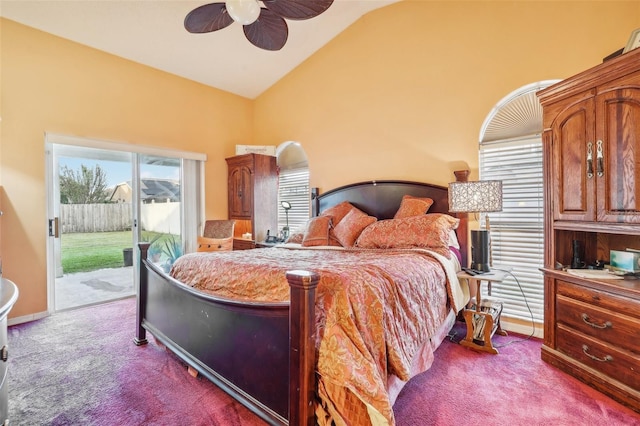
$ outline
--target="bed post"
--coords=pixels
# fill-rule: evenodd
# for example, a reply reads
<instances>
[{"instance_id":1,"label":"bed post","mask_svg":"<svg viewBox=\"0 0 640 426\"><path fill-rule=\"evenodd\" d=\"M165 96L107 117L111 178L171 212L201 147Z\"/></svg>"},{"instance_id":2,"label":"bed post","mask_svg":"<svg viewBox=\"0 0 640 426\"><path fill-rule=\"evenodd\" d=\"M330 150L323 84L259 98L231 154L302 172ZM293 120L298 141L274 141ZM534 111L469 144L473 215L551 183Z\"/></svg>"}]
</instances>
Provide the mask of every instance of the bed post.
<instances>
[{"instance_id":1,"label":"bed post","mask_svg":"<svg viewBox=\"0 0 640 426\"><path fill-rule=\"evenodd\" d=\"M315 291L320 278L317 273L305 271L287 271L286 277L290 286L290 311L289 315L290 329L290 362L289 369L290 373L289 400L289 426L306 425L310 426L315 425L315 388L316 384L315 375L315 356L316 352L315 343Z\"/></svg>"},{"instance_id":2,"label":"bed post","mask_svg":"<svg viewBox=\"0 0 640 426\"><path fill-rule=\"evenodd\" d=\"M142 322L145 316L146 312L145 313L147 298L148 272L143 261L147 259L148 251L151 243L139 243L140 254L139 259L139 277L136 284L137 299L136 318L136 335L134 338L134 343L139 346L149 343L146 337L146 330L142 326Z\"/></svg>"},{"instance_id":3,"label":"bed post","mask_svg":"<svg viewBox=\"0 0 640 426\"><path fill-rule=\"evenodd\" d=\"M456 217L460 218L460 223L458 227L457 235L461 249L462 267L468 267L468 252L469 248L468 241L468 213L456 213ZM469 170L459 170L454 172L457 182L468 182Z\"/></svg>"}]
</instances>

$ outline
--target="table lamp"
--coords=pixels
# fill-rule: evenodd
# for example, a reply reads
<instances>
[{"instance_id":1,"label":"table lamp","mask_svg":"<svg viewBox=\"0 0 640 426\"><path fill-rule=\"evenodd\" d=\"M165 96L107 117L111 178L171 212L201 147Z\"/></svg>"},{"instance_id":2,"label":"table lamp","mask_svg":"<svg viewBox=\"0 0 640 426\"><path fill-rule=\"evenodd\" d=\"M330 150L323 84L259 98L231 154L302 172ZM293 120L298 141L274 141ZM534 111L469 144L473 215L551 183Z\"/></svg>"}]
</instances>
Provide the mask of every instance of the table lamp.
<instances>
[{"instance_id":1,"label":"table lamp","mask_svg":"<svg viewBox=\"0 0 640 426\"><path fill-rule=\"evenodd\" d=\"M292 207L292 205L287 201L281 201L281 205L285 211L286 219L286 226L283 228L282 233L282 239L285 240L289 237L290 230L289 227L288 216L288 212Z\"/></svg>"},{"instance_id":2,"label":"table lamp","mask_svg":"<svg viewBox=\"0 0 640 426\"><path fill-rule=\"evenodd\" d=\"M484 181L454 182L449 184L449 212L472 213L479 213L496 212L502 210L502 181L492 180ZM471 230L471 243L472 253L471 268L479 271L490 272L491 255L490 244L490 231L489 218L487 215L485 230Z\"/></svg>"}]
</instances>

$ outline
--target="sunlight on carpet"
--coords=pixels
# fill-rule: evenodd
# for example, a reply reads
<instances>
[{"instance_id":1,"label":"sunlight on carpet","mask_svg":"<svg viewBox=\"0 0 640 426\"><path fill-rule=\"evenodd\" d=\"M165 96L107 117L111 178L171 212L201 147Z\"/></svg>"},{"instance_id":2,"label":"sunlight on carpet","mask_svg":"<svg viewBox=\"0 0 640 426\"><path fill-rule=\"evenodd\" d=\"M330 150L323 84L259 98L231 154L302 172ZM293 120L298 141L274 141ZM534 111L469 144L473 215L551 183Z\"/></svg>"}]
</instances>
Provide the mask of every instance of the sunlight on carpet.
<instances>
[{"instance_id":1,"label":"sunlight on carpet","mask_svg":"<svg viewBox=\"0 0 640 426\"><path fill-rule=\"evenodd\" d=\"M135 299L126 299L111 303L64 312L35 322L10 327L11 363L9 381L10 414L11 424L20 425L216 425L265 425L262 421L206 379L189 376L185 365L175 356L157 345L151 337L148 345L138 347L133 342L135 326Z\"/></svg>"}]
</instances>

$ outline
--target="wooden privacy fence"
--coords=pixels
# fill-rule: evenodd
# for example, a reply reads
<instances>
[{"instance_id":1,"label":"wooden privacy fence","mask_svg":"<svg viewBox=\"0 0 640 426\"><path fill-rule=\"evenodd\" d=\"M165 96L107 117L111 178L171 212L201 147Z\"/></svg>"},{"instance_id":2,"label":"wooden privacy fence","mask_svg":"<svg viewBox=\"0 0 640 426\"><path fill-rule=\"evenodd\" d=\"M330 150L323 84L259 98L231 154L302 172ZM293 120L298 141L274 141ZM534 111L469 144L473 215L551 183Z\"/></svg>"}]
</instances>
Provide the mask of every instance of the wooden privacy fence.
<instances>
[{"instance_id":1,"label":"wooden privacy fence","mask_svg":"<svg viewBox=\"0 0 640 426\"><path fill-rule=\"evenodd\" d=\"M113 232L130 230L132 226L132 218L131 203L114 203L110 204L60 204L60 229L62 234L71 233Z\"/></svg>"},{"instance_id":2,"label":"wooden privacy fence","mask_svg":"<svg viewBox=\"0 0 640 426\"><path fill-rule=\"evenodd\" d=\"M132 212L131 203L115 203L111 204L60 204L60 230L62 234L102 232L113 232L128 231L132 229ZM166 203L149 203L140 205L140 220L141 230L163 233L180 233L180 202L168 202Z\"/></svg>"}]
</instances>

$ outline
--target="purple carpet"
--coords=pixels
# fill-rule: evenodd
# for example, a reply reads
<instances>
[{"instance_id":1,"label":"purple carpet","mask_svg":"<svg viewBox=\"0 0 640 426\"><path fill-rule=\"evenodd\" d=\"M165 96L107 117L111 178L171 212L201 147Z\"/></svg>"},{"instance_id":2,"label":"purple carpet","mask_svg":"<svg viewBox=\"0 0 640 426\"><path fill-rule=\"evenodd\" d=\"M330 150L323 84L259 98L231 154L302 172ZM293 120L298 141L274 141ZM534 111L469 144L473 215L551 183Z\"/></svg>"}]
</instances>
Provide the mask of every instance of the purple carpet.
<instances>
[{"instance_id":1,"label":"purple carpet","mask_svg":"<svg viewBox=\"0 0 640 426\"><path fill-rule=\"evenodd\" d=\"M541 339L522 340L523 336L495 336L493 341L500 353L495 355L474 351L446 340L437 351L435 361L430 370L413 378L402 391L394 407L398 425L536 425L584 426L589 425L640 425L640 415L541 360ZM458 323L454 328L456 342L462 339L466 331L464 324Z\"/></svg>"},{"instance_id":2,"label":"purple carpet","mask_svg":"<svg viewBox=\"0 0 640 426\"><path fill-rule=\"evenodd\" d=\"M57 314L41 320L9 327L9 411L12 425L260 425L266 424L206 379L191 377L180 360L150 339L149 345L138 347L132 341L135 328L135 299L119 301ZM522 425L640 425L640 415L608 398L540 360L540 340L531 340L502 347L499 355L478 353L446 340L438 350L433 368L414 378L402 391L394 408L398 425ZM495 341L498 346L518 337L498 336ZM462 337L465 328L460 324L454 328L456 341Z\"/></svg>"}]
</instances>

